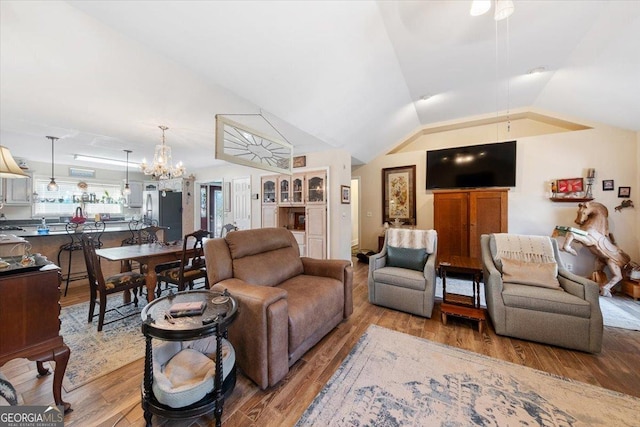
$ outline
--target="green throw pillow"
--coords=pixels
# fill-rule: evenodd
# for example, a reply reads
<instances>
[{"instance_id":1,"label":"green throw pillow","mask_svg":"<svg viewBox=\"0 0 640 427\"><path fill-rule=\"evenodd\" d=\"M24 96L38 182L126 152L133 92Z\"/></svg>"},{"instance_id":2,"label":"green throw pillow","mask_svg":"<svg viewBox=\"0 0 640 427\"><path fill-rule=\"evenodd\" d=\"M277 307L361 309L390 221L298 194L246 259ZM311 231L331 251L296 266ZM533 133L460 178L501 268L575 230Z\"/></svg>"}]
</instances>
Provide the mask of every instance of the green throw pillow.
<instances>
[{"instance_id":1,"label":"green throw pillow","mask_svg":"<svg viewBox=\"0 0 640 427\"><path fill-rule=\"evenodd\" d=\"M387 246L387 261L386 265L389 266L415 270L419 271L423 271L428 255L425 248L416 249Z\"/></svg>"}]
</instances>

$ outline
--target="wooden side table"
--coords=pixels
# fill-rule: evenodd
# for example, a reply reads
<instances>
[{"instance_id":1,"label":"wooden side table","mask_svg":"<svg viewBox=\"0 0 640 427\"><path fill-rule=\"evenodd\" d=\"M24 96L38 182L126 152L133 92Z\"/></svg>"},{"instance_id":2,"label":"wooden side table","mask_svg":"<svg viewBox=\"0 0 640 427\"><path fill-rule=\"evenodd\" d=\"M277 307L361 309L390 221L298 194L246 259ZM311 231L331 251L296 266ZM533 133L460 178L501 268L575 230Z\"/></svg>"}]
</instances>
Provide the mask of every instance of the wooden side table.
<instances>
[{"instance_id":1,"label":"wooden side table","mask_svg":"<svg viewBox=\"0 0 640 427\"><path fill-rule=\"evenodd\" d=\"M640 297L640 282L629 279L624 279L622 283L622 288L623 292L637 301Z\"/></svg>"},{"instance_id":2,"label":"wooden side table","mask_svg":"<svg viewBox=\"0 0 640 427\"><path fill-rule=\"evenodd\" d=\"M480 298L479 285L482 278L482 266L479 260L474 258L459 256L446 256L439 258L438 264L443 282L443 302L441 305L441 312L442 322L446 325L448 315L474 320L478 322L479 333L483 333L483 324L485 320L485 312L480 306ZM446 289L446 279L448 273L454 273L467 274L472 276L472 296L448 293Z\"/></svg>"}]
</instances>

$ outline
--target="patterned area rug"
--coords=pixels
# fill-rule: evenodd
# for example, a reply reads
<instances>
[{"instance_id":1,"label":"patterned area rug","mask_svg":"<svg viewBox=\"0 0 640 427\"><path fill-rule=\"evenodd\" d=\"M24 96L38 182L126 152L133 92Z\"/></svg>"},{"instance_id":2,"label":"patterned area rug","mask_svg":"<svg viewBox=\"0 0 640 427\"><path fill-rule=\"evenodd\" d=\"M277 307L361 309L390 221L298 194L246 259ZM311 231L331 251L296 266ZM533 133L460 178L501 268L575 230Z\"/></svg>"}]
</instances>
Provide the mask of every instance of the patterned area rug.
<instances>
[{"instance_id":1,"label":"patterned area rug","mask_svg":"<svg viewBox=\"0 0 640 427\"><path fill-rule=\"evenodd\" d=\"M513 426L517 425L572 426L637 426L640 409L640 399L513 364L372 325L368 329L343 363L299 420L296 426Z\"/></svg>"},{"instance_id":2,"label":"patterned area rug","mask_svg":"<svg viewBox=\"0 0 640 427\"><path fill-rule=\"evenodd\" d=\"M97 316L92 323L87 323L89 304L88 302L67 307L62 309L60 317L61 321L61 333L65 342L71 351L70 357L63 382L64 389L68 392L111 372L136 360L144 357L144 337L141 331L141 319L139 313L146 301L140 301L137 308L132 305L119 309L125 314L134 312L138 314L104 326L101 332L97 331ZM108 301L108 308L121 303L122 299L120 295L113 295ZM105 323L117 316L117 313L107 312L105 316Z\"/></svg>"},{"instance_id":3,"label":"patterned area rug","mask_svg":"<svg viewBox=\"0 0 640 427\"><path fill-rule=\"evenodd\" d=\"M599 299L604 325L614 327L633 330L640 331L640 302L634 300L626 297L614 295L613 297L600 297Z\"/></svg>"}]
</instances>

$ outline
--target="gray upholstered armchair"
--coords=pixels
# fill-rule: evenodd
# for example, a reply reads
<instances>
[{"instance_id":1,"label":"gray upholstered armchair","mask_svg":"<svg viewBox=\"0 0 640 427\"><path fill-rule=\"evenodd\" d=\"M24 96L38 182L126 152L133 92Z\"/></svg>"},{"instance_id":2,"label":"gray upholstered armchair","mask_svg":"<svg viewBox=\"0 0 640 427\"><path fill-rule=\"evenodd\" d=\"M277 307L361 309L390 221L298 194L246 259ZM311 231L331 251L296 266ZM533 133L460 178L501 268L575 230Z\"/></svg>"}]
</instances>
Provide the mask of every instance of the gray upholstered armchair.
<instances>
[{"instance_id":1,"label":"gray upholstered armchair","mask_svg":"<svg viewBox=\"0 0 640 427\"><path fill-rule=\"evenodd\" d=\"M435 265L436 261L437 235L435 230L388 229L386 235L384 245L381 252L370 256L369 261L368 290L370 303L430 318L434 304L436 282Z\"/></svg>"},{"instance_id":2,"label":"gray upholstered armchair","mask_svg":"<svg viewBox=\"0 0 640 427\"><path fill-rule=\"evenodd\" d=\"M599 304L599 289L596 283L588 279L575 275L564 268L559 254L556 240L546 236L528 236L512 234L481 235L481 248L487 309L497 334L509 336L594 353L601 351L603 322Z\"/></svg>"}]
</instances>

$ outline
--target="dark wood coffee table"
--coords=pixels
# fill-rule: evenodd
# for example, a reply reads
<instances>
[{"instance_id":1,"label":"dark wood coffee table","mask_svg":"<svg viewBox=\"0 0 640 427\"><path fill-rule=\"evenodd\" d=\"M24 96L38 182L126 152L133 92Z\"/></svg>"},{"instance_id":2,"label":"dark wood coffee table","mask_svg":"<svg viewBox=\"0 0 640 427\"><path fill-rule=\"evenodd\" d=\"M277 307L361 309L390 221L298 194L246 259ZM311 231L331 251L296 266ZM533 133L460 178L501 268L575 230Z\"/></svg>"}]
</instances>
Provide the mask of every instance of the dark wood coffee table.
<instances>
[{"instance_id":1,"label":"dark wood coffee table","mask_svg":"<svg viewBox=\"0 0 640 427\"><path fill-rule=\"evenodd\" d=\"M448 315L474 320L478 322L479 333L483 333L483 326L485 319L485 312L480 306L479 285L482 278L482 264L478 259L474 258L459 256L439 257L438 264L443 282L443 302L441 305L441 312L442 322L446 325ZM446 289L446 279L448 273L452 273L467 274L472 276L472 296L448 293Z\"/></svg>"}]
</instances>

